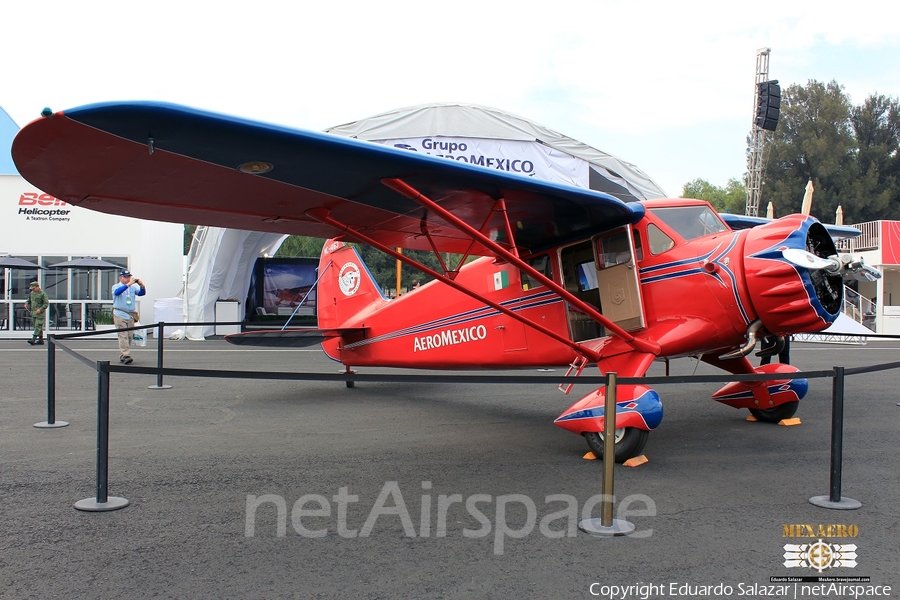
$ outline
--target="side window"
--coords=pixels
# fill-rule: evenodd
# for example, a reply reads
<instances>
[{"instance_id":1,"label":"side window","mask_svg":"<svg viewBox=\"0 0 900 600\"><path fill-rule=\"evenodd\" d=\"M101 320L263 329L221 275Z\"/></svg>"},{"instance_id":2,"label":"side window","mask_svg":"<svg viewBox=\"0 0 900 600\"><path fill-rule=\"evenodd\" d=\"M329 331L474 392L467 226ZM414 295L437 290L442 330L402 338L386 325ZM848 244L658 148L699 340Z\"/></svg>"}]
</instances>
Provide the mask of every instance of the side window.
<instances>
[{"instance_id":1,"label":"side window","mask_svg":"<svg viewBox=\"0 0 900 600\"><path fill-rule=\"evenodd\" d=\"M545 254L527 259L525 262L546 277L552 280L552 270L549 255ZM524 272L521 272L522 289L526 291L538 287L544 285Z\"/></svg>"},{"instance_id":2,"label":"side window","mask_svg":"<svg viewBox=\"0 0 900 600\"><path fill-rule=\"evenodd\" d=\"M671 238L654 224L650 223L647 227L647 233L649 241L650 251L652 254L657 255L662 253L674 247L675 243Z\"/></svg>"}]
</instances>

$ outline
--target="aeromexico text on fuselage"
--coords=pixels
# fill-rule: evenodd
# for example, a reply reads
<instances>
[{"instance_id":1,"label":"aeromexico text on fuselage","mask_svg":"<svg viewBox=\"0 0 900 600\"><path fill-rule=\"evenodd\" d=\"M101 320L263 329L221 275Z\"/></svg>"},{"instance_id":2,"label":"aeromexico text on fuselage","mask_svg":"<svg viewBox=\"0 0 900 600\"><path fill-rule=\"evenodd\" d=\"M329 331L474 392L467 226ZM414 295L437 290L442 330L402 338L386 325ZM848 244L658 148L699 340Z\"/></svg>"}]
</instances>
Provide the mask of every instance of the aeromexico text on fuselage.
<instances>
[{"instance_id":1,"label":"aeromexico text on fuselage","mask_svg":"<svg viewBox=\"0 0 900 600\"><path fill-rule=\"evenodd\" d=\"M344 348L349 349L408 336L414 336L413 351L424 351L447 345L471 342L486 339L487 335L487 327L477 322L488 318L499 316L501 312L491 307L481 307L469 311L354 342L348 343ZM543 291L526 296L499 303L506 308L516 312L562 302L561 298L552 291ZM439 337L441 345L435 345ZM455 338L452 332L457 332Z\"/></svg>"},{"instance_id":2,"label":"aeromexico text on fuselage","mask_svg":"<svg viewBox=\"0 0 900 600\"><path fill-rule=\"evenodd\" d=\"M414 338L414 343L413 352L428 350L461 343L467 343L473 341L486 339L487 335L487 328L483 325L471 326L473 327L449 330L445 330L437 334L419 337Z\"/></svg>"}]
</instances>

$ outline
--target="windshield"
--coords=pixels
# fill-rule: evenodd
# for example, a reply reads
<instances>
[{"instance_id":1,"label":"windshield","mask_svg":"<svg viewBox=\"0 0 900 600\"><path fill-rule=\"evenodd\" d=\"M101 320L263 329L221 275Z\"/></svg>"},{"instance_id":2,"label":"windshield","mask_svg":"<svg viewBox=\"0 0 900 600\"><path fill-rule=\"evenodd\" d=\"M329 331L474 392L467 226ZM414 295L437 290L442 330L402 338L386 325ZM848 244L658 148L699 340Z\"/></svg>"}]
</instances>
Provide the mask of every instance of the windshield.
<instances>
[{"instance_id":1,"label":"windshield","mask_svg":"<svg viewBox=\"0 0 900 600\"><path fill-rule=\"evenodd\" d=\"M655 208L650 211L657 216L666 224L686 240L694 239L708 234L726 231L727 227L716 213L707 206L687 206L683 207Z\"/></svg>"}]
</instances>

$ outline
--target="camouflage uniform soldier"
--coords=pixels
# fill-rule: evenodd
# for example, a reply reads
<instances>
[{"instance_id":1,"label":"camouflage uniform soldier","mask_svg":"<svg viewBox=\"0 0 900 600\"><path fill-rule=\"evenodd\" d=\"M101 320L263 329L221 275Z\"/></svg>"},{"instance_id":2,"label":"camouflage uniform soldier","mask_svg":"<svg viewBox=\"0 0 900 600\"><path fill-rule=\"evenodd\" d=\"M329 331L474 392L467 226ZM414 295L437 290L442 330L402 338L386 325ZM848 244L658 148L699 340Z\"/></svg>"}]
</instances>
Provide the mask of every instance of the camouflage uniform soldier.
<instances>
[{"instance_id":1,"label":"camouflage uniform soldier","mask_svg":"<svg viewBox=\"0 0 900 600\"><path fill-rule=\"evenodd\" d=\"M40 288L40 285L36 280L30 284L30 292L28 300L26 302L26 309L30 311L34 327L33 335L32 339L27 342L32 345L44 345L43 334L46 310L49 305L48 295Z\"/></svg>"}]
</instances>

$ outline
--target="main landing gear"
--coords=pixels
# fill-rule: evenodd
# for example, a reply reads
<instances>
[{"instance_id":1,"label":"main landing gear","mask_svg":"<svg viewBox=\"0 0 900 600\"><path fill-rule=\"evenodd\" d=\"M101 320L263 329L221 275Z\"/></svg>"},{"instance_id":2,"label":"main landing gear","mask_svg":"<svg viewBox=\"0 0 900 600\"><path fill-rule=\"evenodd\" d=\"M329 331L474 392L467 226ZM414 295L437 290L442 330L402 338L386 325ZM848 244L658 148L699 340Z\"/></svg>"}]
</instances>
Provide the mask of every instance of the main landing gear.
<instances>
[{"instance_id":1,"label":"main landing gear","mask_svg":"<svg viewBox=\"0 0 900 600\"><path fill-rule=\"evenodd\" d=\"M651 432L633 427L624 427L615 429L614 446L614 458L616 463L622 463L629 459L640 455L648 440ZM604 437L602 433L596 432L585 432L584 437L590 449L598 459L602 459L604 451Z\"/></svg>"},{"instance_id":2,"label":"main landing gear","mask_svg":"<svg viewBox=\"0 0 900 600\"><path fill-rule=\"evenodd\" d=\"M769 409L749 409L750 413L760 422L777 423L784 419L792 418L797 410L799 405L798 401L784 403Z\"/></svg>"},{"instance_id":3,"label":"main landing gear","mask_svg":"<svg viewBox=\"0 0 900 600\"><path fill-rule=\"evenodd\" d=\"M614 449L614 461L620 463L640 455L649 437L650 432L658 426L662 419L663 409L657 393L647 386L626 384L617 387ZM600 388L588 394L570 407L554 421L555 424L576 434L583 436L592 452L599 458L603 457L604 451L603 432L605 424L605 388Z\"/></svg>"}]
</instances>

